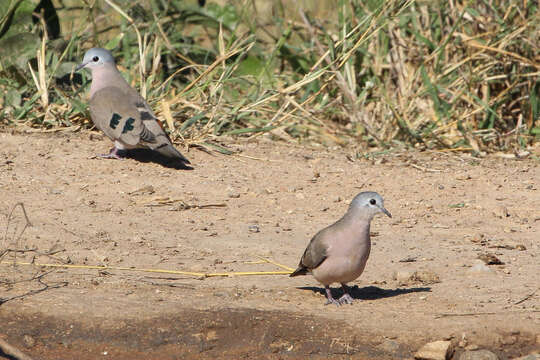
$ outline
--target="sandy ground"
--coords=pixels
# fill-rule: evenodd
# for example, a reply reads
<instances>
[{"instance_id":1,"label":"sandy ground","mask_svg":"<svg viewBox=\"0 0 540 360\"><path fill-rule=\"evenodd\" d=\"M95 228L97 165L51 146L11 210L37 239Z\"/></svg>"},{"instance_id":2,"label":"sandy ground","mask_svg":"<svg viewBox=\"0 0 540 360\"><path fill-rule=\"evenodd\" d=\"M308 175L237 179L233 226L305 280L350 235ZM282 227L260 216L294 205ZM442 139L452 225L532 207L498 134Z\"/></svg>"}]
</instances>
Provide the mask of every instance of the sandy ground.
<instances>
[{"instance_id":1,"label":"sandy ground","mask_svg":"<svg viewBox=\"0 0 540 360\"><path fill-rule=\"evenodd\" d=\"M356 157L352 151L307 148L261 140L227 145L240 153L233 156L211 154L195 149L182 152L192 161L194 170L178 170L144 159L108 160L93 158L93 154L107 152L111 142L94 133L16 134L0 132L0 249L27 250L3 254L0 276L0 330L7 340L35 358L122 359L239 358L409 358L423 343L449 338L455 345L454 359L466 348L488 348L504 360L537 351L540 345L539 259L540 239L540 146L526 159L506 159L494 156L482 159L448 153L399 151ZM50 268L32 265L6 265L6 261L174 270L208 273L284 270L272 264L260 262L260 256L293 268L313 234L341 217L353 196L365 189L380 192L394 218L379 216L372 221L372 252L364 274L352 284L355 304L338 307L325 305L323 290L311 276L261 275L225 277L204 277L179 274L85 268ZM32 225L18 238L25 220L20 207L16 208L4 237L8 216L16 203L23 203ZM499 261L504 264L486 265L479 257Z\"/></svg>"}]
</instances>

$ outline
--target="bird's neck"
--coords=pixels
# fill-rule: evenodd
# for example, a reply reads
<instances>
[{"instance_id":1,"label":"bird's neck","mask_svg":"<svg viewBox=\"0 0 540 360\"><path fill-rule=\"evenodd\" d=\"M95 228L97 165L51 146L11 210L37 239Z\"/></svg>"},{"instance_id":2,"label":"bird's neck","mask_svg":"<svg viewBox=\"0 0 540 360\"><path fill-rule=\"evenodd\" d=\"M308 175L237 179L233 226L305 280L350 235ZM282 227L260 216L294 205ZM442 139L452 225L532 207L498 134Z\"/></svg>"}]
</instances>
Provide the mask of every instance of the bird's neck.
<instances>
[{"instance_id":1,"label":"bird's neck","mask_svg":"<svg viewBox=\"0 0 540 360\"><path fill-rule=\"evenodd\" d=\"M91 98L98 91L106 87L113 85L122 89L129 86L119 71L113 66L108 66L92 72L92 80L89 97Z\"/></svg>"},{"instance_id":2,"label":"bird's neck","mask_svg":"<svg viewBox=\"0 0 540 360\"><path fill-rule=\"evenodd\" d=\"M369 226L369 224L373 218L373 215L364 211L362 211L362 209L353 208L348 210L346 214L343 217L344 220L348 222L367 223Z\"/></svg>"},{"instance_id":3,"label":"bird's neck","mask_svg":"<svg viewBox=\"0 0 540 360\"><path fill-rule=\"evenodd\" d=\"M358 237L361 237L366 234L369 241L370 224L372 217L368 217L364 216L360 213L356 213L353 209L353 211L349 211L344 215L340 221L344 226L345 228L350 229L349 231L355 232Z\"/></svg>"}]
</instances>

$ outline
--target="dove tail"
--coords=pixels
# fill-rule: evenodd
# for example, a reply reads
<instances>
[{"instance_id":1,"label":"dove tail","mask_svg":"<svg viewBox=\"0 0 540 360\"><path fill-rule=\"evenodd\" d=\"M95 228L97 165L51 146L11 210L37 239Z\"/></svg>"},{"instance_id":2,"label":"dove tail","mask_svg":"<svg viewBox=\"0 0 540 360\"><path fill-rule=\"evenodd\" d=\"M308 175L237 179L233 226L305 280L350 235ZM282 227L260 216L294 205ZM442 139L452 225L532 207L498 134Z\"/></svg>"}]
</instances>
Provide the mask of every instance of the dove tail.
<instances>
[{"instance_id":1,"label":"dove tail","mask_svg":"<svg viewBox=\"0 0 540 360\"><path fill-rule=\"evenodd\" d=\"M190 164L190 161L181 154L173 145L169 144L163 144L163 145L156 148L154 149L157 151L161 154L169 158L179 160L187 164Z\"/></svg>"},{"instance_id":2,"label":"dove tail","mask_svg":"<svg viewBox=\"0 0 540 360\"><path fill-rule=\"evenodd\" d=\"M290 277L293 277L301 275L305 275L310 271L307 268L303 267L298 267L294 272L290 274Z\"/></svg>"}]
</instances>

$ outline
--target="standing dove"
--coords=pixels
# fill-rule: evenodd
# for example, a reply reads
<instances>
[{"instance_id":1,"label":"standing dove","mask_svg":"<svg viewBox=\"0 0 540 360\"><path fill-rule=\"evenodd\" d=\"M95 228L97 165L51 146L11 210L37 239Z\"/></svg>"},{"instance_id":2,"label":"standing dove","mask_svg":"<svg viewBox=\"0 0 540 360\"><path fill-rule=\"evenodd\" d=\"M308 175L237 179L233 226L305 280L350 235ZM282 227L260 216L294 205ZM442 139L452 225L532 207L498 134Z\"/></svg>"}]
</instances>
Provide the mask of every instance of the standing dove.
<instances>
[{"instance_id":1,"label":"standing dove","mask_svg":"<svg viewBox=\"0 0 540 360\"><path fill-rule=\"evenodd\" d=\"M127 83L118 70L112 55L108 50L100 48L92 48L85 53L83 61L76 69L89 68L92 73L92 79L89 104L91 117L96 127L105 133L114 142L114 146L109 153L100 157L120 159L125 155L125 150L142 147L150 148L171 159L177 160L184 164L190 163L172 144L169 137L164 131L160 123L143 97Z\"/></svg>"},{"instance_id":2,"label":"standing dove","mask_svg":"<svg viewBox=\"0 0 540 360\"><path fill-rule=\"evenodd\" d=\"M311 273L315 279L325 286L327 301L326 305L331 304L339 305L344 304L352 304L353 299L347 291L346 283L355 280L362 274L369 256L371 247L370 234L370 222L376 214L381 212L391 217L390 212L384 208L383 198L377 192L360 192L352 201L347 212L340 220L318 232L311 240L304 253L297 268L290 276L292 277ZM336 282L341 283L345 295L337 300L333 298L329 286Z\"/></svg>"}]
</instances>

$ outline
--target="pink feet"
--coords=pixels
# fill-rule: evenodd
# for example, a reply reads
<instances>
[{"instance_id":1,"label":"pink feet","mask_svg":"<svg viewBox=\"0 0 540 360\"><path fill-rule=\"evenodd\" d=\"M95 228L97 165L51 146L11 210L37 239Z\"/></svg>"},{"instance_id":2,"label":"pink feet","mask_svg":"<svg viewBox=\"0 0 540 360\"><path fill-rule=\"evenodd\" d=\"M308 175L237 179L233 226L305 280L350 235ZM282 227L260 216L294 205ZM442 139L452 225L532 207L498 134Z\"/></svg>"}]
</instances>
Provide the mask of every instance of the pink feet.
<instances>
[{"instance_id":1,"label":"pink feet","mask_svg":"<svg viewBox=\"0 0 540 360\"><path fill-rule=\"evenodd\" d=\"M337 301L341 304L353 304L354 300L351 296L350 294L346 293Z\"/></svg>"},{"instance_id":2,"label":"pink feet","mask_svg":"<svg viewBox=\"0 0 540 360\"><path fill-rule=\"evenodd\" d=\"M343 294L338 300L334 299L331 293L329 286L325 286L327 301L324 305L332 304L336 304L334 305L339 306L345 304L353 304L354 300L354 299L348 292L348 288L344 285L346 284L342 284L342 288L344 292L344 296Z\"/></svg>"},{"instance_id":3,"label":"pink feet","mask_svg":"<svg viewBox=\"0 0 540 360\"><path fill-rule=\"evenodd\" d=\"M119 160L124 159L125 155L125 151L123 150L121 150L115 147L113 147L108 154L103 154L97 155L98 157L108 159L117 159Z\"/></svg>"},{"instance_id":4,"label":"pink feet","mask_svg":"<svg viewBox=\"0 0 540 360\"><path fill-rule=\"evenodd\" d=\"M334 304L337 306L339 306L341 305L339 301L339 300L334 299L331 293L331 291L329 287L327 286L325 286L326 295L327 297L327 301L325 304L325 305Z\"/></svg>"}]
</instances>

